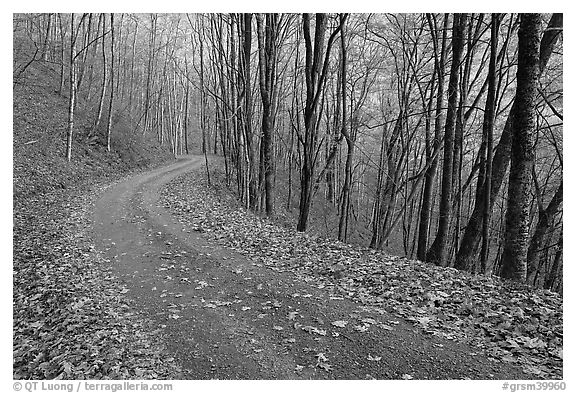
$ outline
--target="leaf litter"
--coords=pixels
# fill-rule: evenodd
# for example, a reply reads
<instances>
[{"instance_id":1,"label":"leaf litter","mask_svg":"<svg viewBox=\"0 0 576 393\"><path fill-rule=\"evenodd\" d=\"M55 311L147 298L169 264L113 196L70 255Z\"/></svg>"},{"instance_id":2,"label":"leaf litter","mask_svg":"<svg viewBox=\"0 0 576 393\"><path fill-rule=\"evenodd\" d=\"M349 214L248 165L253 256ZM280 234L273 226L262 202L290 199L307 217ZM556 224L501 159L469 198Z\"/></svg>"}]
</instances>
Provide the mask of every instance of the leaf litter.
<instances>
[{"instance_id":1,"label":"leaf litter","mask_svg":"<svg viewBox=\"0 0 576 393\"><path fill-rule=\"evenodd\" d=\"M416 327L428 334L465 343L483 350L495 362L502 360L522 366L525 371L539 378L562 378L563 310L561 295L545 290L535 290L524 285L503 281L496 277L475 276L452 268L442 268L429 264L295 231L271 220L263 219L244 209L226 188L222 173L213 168L213 187L208 187L202 171L196 170L173 180L162 190L161 203L182 221L202 230L215 242L233 249L251 259L255 266L263 266L278 272L291 272L304 281L313 281L330 292L331 297L351 299L364 305L365 310L391 313L409 321ZM353 327L360 332L368 331L375 321L366 319ZM375 325L386 330L394 330L399 321L389 321L389 324ZM302 330L319 334L326 332L306 325ZM304 298L313 296L293 294Z\"/></svg>"},{"instance_id":2,"label":"leaf litter","mask_svg":"<svg viewBox=\"0 0 576 393\"><path fill-rule=\"evenodd\" d=\"M125 296L129 291L110 272L110 262L97 253L90 243L90 210L97 193L103 189L95 187L92 192L72 192L56 191L40 195L28 195L26 199L15 198L13 245L14 256L13 289L13 379L175 379L182 375L180 370L160 339L162 329L139 314L132 312L130 302Z\"/></svg>"}]
</instances>

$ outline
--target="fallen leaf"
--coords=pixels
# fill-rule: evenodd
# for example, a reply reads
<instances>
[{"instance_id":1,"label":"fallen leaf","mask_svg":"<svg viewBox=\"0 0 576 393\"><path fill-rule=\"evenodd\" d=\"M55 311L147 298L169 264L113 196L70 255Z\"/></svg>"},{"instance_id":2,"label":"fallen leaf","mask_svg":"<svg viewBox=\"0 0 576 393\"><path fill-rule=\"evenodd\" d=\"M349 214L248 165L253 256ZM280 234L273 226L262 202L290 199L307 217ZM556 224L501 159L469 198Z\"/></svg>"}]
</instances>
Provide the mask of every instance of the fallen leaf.
<instances>
[{"instance_id":1,"label":"fallen leaf","mask_svg":"<svg viewBox=\"0 0 576 393\"><path fill-rule=\"evenodd\" d=\"M292 311L294 312L289 312L287 316L287 319L290 320L295 320L296 316L297 314L298 316L298 312Z\"/></svg>"},{"instance_id":2,"label":"fallen leaf","mask_svg":"<svg viewBox=\"0 0 576 393\"><path fill-rule=\"evenodd\" d=\"M345 328L348 323L348 321L338 320L333 322L332 321L332 325L337 327L344 328Z\"/></svg>"},{"instance_id":3,"label":"fallen leaf","mask_svg":"<svg viewBox=\"0 0 576 393\"><path fill-rule=\"evenodd\" d=\"M324 353L318 353L314 356L317 358L318 362L327 362L328 360Z\"/></svg>"}]
</instances>

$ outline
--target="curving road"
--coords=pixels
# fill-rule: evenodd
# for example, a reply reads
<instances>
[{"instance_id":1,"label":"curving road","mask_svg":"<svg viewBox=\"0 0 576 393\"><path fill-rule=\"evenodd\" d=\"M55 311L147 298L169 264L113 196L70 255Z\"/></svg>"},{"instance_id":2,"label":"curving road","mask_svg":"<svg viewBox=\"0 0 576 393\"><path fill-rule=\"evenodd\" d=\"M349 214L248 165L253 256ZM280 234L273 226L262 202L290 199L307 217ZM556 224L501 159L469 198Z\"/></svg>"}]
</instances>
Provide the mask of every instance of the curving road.
<instances>
[{"instance_id":1,"label":"curving road","mask_svg":"<svg viewBox=\"0 0 576 393\"><path fill-rule=\"evenodd\" d=\"M141 174L135 175L109 188L96 203L94 214L94 233L96 248L113 262L113 271L126 287L126 294L139 312L156 322L168 349L184 370L183 379L399 379L408 375L416 379L527 379L520 369L505 363L493 362L466 346L422 334L406 322L386 313L368 312L359 305L346 300L333 298L313 284L296 280L294 276L256 266L249 260L232 250L213 245L200 233L180 222L158 203L160 190L167 182L203 164L203 157L186 156L169 165ZM346 328L332 325L333 321L350 321ZM363 324L370 327L364 332L351 327ZM382 327L393 325L392 331Z\"/></svg>"}]
</instances>

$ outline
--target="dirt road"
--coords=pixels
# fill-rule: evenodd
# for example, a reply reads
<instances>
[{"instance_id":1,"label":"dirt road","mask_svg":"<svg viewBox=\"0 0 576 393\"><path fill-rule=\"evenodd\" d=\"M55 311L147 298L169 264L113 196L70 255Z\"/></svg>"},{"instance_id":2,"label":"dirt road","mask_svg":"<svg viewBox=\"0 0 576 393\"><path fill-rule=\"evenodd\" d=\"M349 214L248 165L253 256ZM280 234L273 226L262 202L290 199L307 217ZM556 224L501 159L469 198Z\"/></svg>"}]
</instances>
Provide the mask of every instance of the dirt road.
<instances>
[{"instance_id":1,"label":"dirt road","mask_svg":"<svg viewBox=\"0 0 576 393\"><path fill-rule=\"evenodd\" d=\"M292 274L275 272L257 265L234 251L213 245L193 228L181 223L166 210L158 205L159 192L166 183L178 176L203 164L202 157L190 156L181 158L174 163L143 174L133 176L110 188L96 203L94 214L94 232L96 248L112 261L115 274L125 285L125 296L131 297L139 311L157 323L167 347L184 371L183 379L460 379L505 379L530 378L518 368L505 363L493 362L467 346L423 334L406 322L384 312L369 312L357 304L340 298L333 298L312 282L298 281Z\"/></svg>"}]
</instances>

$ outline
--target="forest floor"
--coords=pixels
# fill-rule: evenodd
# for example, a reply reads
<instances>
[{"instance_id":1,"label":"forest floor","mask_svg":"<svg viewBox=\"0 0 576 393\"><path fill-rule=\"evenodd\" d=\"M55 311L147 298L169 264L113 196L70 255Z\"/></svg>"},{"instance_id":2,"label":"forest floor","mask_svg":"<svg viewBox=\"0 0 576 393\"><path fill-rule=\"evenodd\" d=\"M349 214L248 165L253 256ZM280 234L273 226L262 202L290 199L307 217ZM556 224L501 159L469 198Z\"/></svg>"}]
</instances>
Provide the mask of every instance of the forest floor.
<instances>
[{"instance_id":1,"label":"forest floor","mask_svg":"<svg viewBox=\"0 0 576 393\"><path fill-rule=\"evenodd\" d=\"M112 153L99 143L90 142L88 135L94 119L88 115L92 111L79 105L76 118L72 162L65 161L67 113L67 97L58 94L57 74L49 64L37 62L28 67L27 74L14 84L13 95L13 312L13 378L18 379L72 378L177 378L177 366L163 351L163 342L157 338L152 327L144 317L135 314L118 283L110 278L110 264L97 257L89 231L91 226L91 206L98 192L128 173L156 166L173 158L167 148L156 145L153 136L141 137L128 132L125 119L120 116L114 118Z\"/></svg>"},{"instance_id":2,"label":"forest floor","mask_svg":"<svg viewBox=\"0 0 576 393\"><path fill-rule=\"evenodd\" d=\"M562 301L557 294L514 287L492 279L476 277L292 231L243 210L225 185L216 161L211 163L213 186L207 187L202 158L191 156L149 171L133 173L120 180L107 177L83 186L58 188L45 193L14 193L14 378L231 379L562 379Z\"/></svg>"},{"instance_id":3,"label":"forest floor","mask_svg":"<svg viewBox=\"0 0 576 393\"><path fill-rule=\"evenodd\" d=\"M562 377L562 320L561 299L555 294L511 286L489 278L473 277L451 269L443 269L295 232L244 211L225 187L206 187L202 157L182 157L174 164L131 177L106 190L95 202L93 235L96 253L101 260L110 262L110 280L121 286L118 296L128 302L133 311L147 320L183 379L553 379ZM221 185L222 176L214 176L216 183Z\"/></svg>"}]
</instances>

